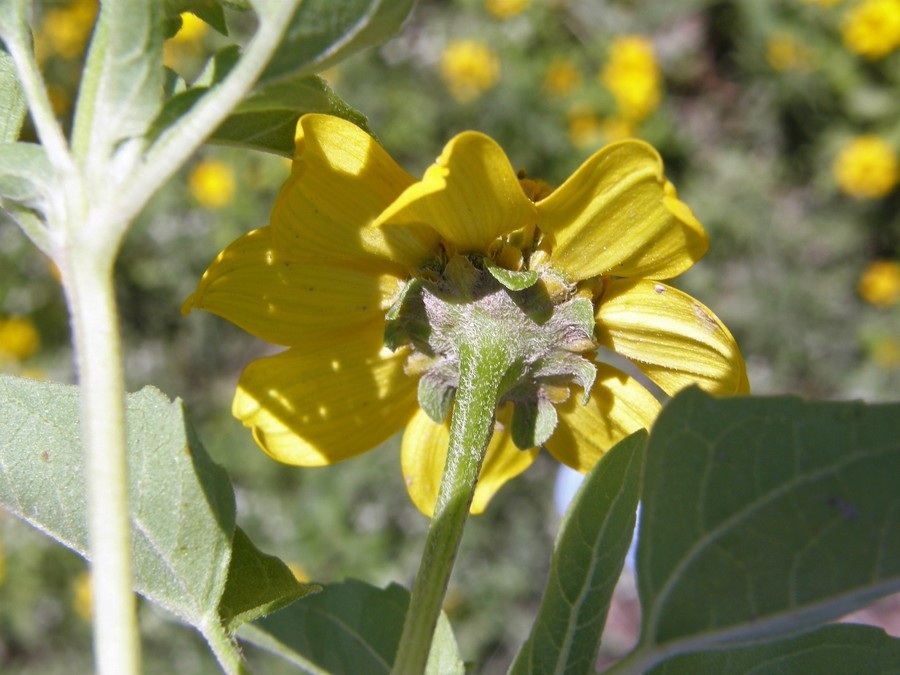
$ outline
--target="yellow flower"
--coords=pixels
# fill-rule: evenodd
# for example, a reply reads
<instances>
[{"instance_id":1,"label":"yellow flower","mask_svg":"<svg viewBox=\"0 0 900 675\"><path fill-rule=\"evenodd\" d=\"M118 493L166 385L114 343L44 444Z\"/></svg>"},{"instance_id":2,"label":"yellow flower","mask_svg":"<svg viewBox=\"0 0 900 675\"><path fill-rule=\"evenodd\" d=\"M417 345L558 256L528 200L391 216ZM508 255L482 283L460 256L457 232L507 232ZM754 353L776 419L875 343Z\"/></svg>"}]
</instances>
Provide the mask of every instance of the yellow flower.
<instances>
[{"instance_id":1,"label":"yellow flower","mask_svg":"<svg viewBox=\"0 0 900 675\"><path fill-rule=\"evenodd\" d=\"M767 42L766 58L769 65L777 72L784 72L792 70L802 70L809 67L811 60L811 55L808 49L801 45L794 36L788 33L777 33L769 38Z\"/></svg>"},{"instance_id":2,"label":"yellow flower","mask_svg":"<svg viewBox=\"0 0 900 675\"><path fill-rule=\"evenodd\" d=\"M98 5L97 0L75 0L67 5L48 10L44 16L35 39L35 47L38 61L42 62L47 56L56 55L66 59L72 59L83 55L97 15Z\"/></svg>"},{"instance_id":3,"label":"yellow flower","mask_svg":"<svg viewBox=\"0 0 900 675\"><path fill-rule=\"evenodd\" d=\"M550 63L547 69L543 84L543 90L549 94L559 96L568 94L580 85L582 77L581 72L577 65L571 59L557 59Z\"/></svg>"},{"instance_id":4,"label":"yellow flower","mask_svg":"<svg viewBox=\"0 0 900 675\"><path fill-rule=\"evenodd\" d=\"M263 340L288 347L287 351L249 363L240 378L232 409L265 451L279 461L304 466L328 465L367 451L404 428L401 465L410 496L420 510L431 515L446 455L449 430L447 415L460 376L457 315L470 311L484 319L515 322L517 340L507 343L514 352L535 338L544 349L509 378L496 411L496 423L472 504L472 513L482 512L495 491L531 465L541 445L562 462L584 473L620 438L653 422L660 405L635 378L595 359L597 344L628 358L668 395L692 383L719 395L748 391L744 363L726 327L698 301L662 282L690 268L707 250L707 234L664 176L658 153L642 141L624 141L600 149L555 191L514 171L502 149L489 137L470 131L455 136L420 181L407 173L367 134L345 120L316 114L303 116L298 125L293 169L274 206L269 225L239 238L215 259L182 309L198 308L220 315ZM555 431L531 445L520 446L529 415L556 420ZM510 279L535 284L521 291L508 290ZM496 315L482 302L497 302Z\"/></svg>"},{"instance_id":5,"label":"yellow flower","mask_svg":"<svg viewBox=\"0 0 900 675\"><path fill-rule=\"evenodd\" d=\"M870 264L865 271L859 281L858 291L861 297L867 302L878 307L886 308L895 305L900 297L900 266L895 262L887 260L879 260Z\"/></svg>"},{"instance_id":6,"label":"yellow flower","mask_svg":"<svg viewBox=\"0 0 900 675\"><path fill-rule=\"evenodd\" d=\"M176 68L182 60L196 56L201 52L204 40L209 30L209 26L195 15L189 12L180 13L182 23L177 33L163 44L163 63L170 68Z\"/></svg>"},{"instance_id":7,"label":"yellow flower","mask_svg":"<svg viewBox=\"0 0 900 675\"><path fill-rule=\"evenodd\" d=\"M842 26L843 40L845 45L849 50L870 60L880 59L895 50L900 44L900 0L864 0L850 11L845 17Z\"/></svg>"},{"instance_id":8,"label":"yellow flower","mask_svg":"<svg viewBox=\"0 0 900 675\"><path fill-rule=\"evenodd\" d=\"M24 360L36 353L40 346L40 336L34 324L27 317L10 317L5 319L0 318L0 362L11 360L19 361Z\"/></svg>"},{"instance_id":9,"label":"yellow flower","mask_svg":"<svg viewBox=\"0 0 900 675\"><path fill-rule=\"evenodd\" d=\"M495 54L482 42L475 40L450 41L441 58L441 76L451 95L460 103L467 103L473 101L496 84L500 74L500 64Z\"/></svg>"},{"instance_id":10,"label":"yellow flower","mask_svg":"<svg viewBox=\"0 0 900 675\"><path fill-rule=\"evenodd\" d=\"M92 578L89 572L85 570L74 579L72 587L72 606L76 614L86 621L91 621L93 612L92 591Z\"/></svg>"},{"instance_id":11,"label":"yellow flower","mask_svg":"<svg viewBox=\"0 0 900 675\"><path fill-rule=\"evenodd\" d=\"M616 102L621 116L630 120L637 121L643 120L655 111L659 104L661 93L661 73L655 59L652 43L645 37L632 35L616 37L609 48L609 60L600 73L599 80L609 90Z\"/></svg>"},{"instance_id":12,"label":"yellow flower","mask_svg":"<svg viewBox=\"0 0 900 675\"><path fill-rule=\"evenodd\" d=\"M883 197L890 194L900 179L900 167L894 150L885 140L873 135L865 135L856 138L842 149L834 161L833 170L838 185L843 192L857 199L870 199Z\"/></svg>"},{"instance_id":13,"label":"yellow flower","mask_svg":"<svg viewBox=\"0 0 900 675\"><path fill-rule=\"evenodd\" d=\"M499 19L505 19L510 18L524 11L530 3L530 0L485 0L485 6L489 13Z\"/></svg>"},{"instance_id":14,"label":"yellow flower","mask_svg":"<svg viewBox=\"0 0 900 675\"><path fill-rule=\"evenodd\" d=\"M191 172L188 179L189 188L192 194L199 203L208 208L219 208L229 204L233 199L235 191L235 181L232 169L225 163L215 160L206 160L197 164Z\"/></svg>"}]
</instances>

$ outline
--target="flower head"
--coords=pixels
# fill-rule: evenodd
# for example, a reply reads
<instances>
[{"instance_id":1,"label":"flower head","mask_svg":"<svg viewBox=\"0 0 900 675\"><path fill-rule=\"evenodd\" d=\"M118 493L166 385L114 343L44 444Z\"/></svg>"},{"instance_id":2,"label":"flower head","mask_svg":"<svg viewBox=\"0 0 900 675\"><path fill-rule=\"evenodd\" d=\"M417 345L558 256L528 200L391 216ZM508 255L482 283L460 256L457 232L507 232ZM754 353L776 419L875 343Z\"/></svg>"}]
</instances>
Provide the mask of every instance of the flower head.
<instances>
[{"instance_id":1,"label":"flower head","mask_svg":"<svg viewBox=\"0 0 900 675\"><path fill-rule=\"evenodd\" d=\"M599 80L610 92L615 100L621 117L635 121L641 121L654 112L658 106L661 94L661 73L655 58L652 43L645 37L633 35L615 37L609 49L609 60L600 73Z\"/></svg>"},{"instance_id":2,"label":"flower head","mask_svg":"<svg viewBox=\"0 0 900 675\"><path fill-rule=\"evenodd\" d=\"M875 306L883 308L895 305L900 299L900 265L893 261L887 260L880 260L872 263L867 267L860 279L858 289L860 296L867 302Z\"/></svg>"},{"instance_id":3,"label":"flower head","mask_svg":"<svg viewBox=\"0 0 900 675\"><path fill-rule=\"evenodd\" d=\"M833 166L833 171L837 182L842 191L857 199L874 199L889 195L900 180L900 166L895 152L889 144L878 136L865 135L856 138L844 147L836 157Z\"/></svg>"},{"instance_id":4,"label":"flower head","mask_svg":"<svg viewBox=\"0 0 900 675\"><path fill-rule=\"evenodd\" d=\"M551 62L548 67L544 79L543 86L543 90L547 93L554 96L562 96L571 92L581 84L581 72L577 65L571 59L563 58L559 58Z\"/></svg>"},{"instance_id":5,"label":"flower head","mask_svg":"<svg viewBox=\"0 0 900 675\"><path fill-rule=\"evenodd\" d=\"M40 337L37 329L29 318L12 316L4 319L0 317L0 364L5 360L22 361L33 355L40 348Z\"/></svg>"},{"instance_id":6,"label":"flower head","mask_svg":"<svg viewBox=\"0 0 900 675\"><path fill-rule=\"evenodd\" d=\"M495 17L502 20L510 18L519 14L525 10L530 3L530 0L485 0L485 9Z\"/></svg>"},{"instance_id":7,"label":"flower head","mask_svg":"<svg viewBox=\"0 0 900 675\"><path fill-rule=\"evenodd\" d=\"M497 56L482 42L475 40L450 41L442 55L440 65L441 76L451 95L460 103L467 103L476 99L496 84L500 75L500 65Z\"/></svg>"},{"instance_id":8,"label":"flower head","mask_svg":"<svg viewBox=\"0 0 900 675\"><path fill-rule=\"evenodd\" d=\"M455 136L420 181L403 171L371 137L349 122L323 115L306 115L300 119L292 173L275 204L269 225L245 235L219 254L184 307L215 312L263 339L289 348L285 352L249 363L241 376L232 408L265 451L282 462L310 466L331 464L372 448L403 428L402 466L410 497L423 512L431 514L447 450L448 421L465 356L479 338L472 326L499 337L505 363L494 428L471 509L477 514L504 483L527 469L542 446L562 462L584 473L620 438L653 422L660 403L638 380L597 359L598 345L622 354L668 395L692 383L718 394L742 393L748 388L743 361L730 332L704 305L663 282L687 269L707 251L706 233L663 175L659 154L642 141L622 141L595 153L557 190L514 170L502 149L486 135L468 131Z\"/></svg>"},{"instance_id":9,"label":"flower head","mask_svg":"<svg viewBox=\"0 0 900 675\"><path fill-rule=\"evenodd\" d=\"M228 165L220 161L212 160L205 160L197 164L190 173L188 179L188 185L192 194L199 203L208 208L220 208L229 204L233 200L235 192L235 183L233 171Z\"/></svg>"},{"instance_id":10,"label":"flower head","mask_svg":"<svg viewBox=\"0 0 900 675\"><path fill-rule=\"evenodd\" d=\"M842 24L843 43L849 50L870 60L876 60L884 57L900 46L900 0L864 0L847 13Z\"/></svg>"}]
</instances>

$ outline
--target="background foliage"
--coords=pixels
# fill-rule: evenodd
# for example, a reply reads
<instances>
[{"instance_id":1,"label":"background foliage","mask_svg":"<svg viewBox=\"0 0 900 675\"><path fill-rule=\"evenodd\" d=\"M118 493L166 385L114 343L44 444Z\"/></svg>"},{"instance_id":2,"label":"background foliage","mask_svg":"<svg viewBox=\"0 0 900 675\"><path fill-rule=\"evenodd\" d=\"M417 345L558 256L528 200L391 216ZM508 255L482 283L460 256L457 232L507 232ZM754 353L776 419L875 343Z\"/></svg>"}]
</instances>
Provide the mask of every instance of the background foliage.
<instances>
[{"instance_id":1,"label":"background foliage","mask_svg":"<svg viewBox=\"0 0 900 675\"><path fill-rule=\"evenodd\" d=\"M900 390L900 270L900 193L893 182L877 196L859 198L834 169L843 149L860 135L876 135L898 154L900 144L900 49L874 59L855 52L843 35L847 17L861 2L749 0L658 3L647 0L424 0L396 39L326 72L326 78L345 101L367 115L369 128L412 174L420 173L454 132L473 127L497 138L517 167L558 183L603 142L634 133L661 149L669 176L711 234L711 253L678 283L717 311L744 349L754 394L795 393L819 398L889 400ZM292 562L311 580L336 581L335 572L383 586L394 579L410 586L426 521L408 503L398 469L396 441L334 469L302 470L277 465L266 458L227 411L240 368L265 348L237 329L201 312L182 318L178 308L213 255L241 234L264 223L288 165L279 157L209 146L152 202L125 243L117 274L126 340L126 371L131 391L150 383L185 399L209 454L227 468L234 484L239 523L262 548ZM537 608L558 517L552 507L553 468L548 461L499 493L486 515L471 522L447 607L465 658L482 663L483 672L501 672L524 637ZM0 513L0 667L4 672L53 673L90 668L84 562ZM0 370L72 382L65 311L54 270L9 222L0 223ZM91 0L37 3L35 46L59 117L67 121L96 6ZM216 664L199 637L173 626L170 618L146 604L141 611L149 672L217 673ZM228 38L188 16L165 46L166 63L189 81L198 75L207 55L248 33L244 17L228 12ZM616 38L641 36L651 55L614 59ZM607 656L621 646L606 644Z\"/></svg>"}]
</instances>

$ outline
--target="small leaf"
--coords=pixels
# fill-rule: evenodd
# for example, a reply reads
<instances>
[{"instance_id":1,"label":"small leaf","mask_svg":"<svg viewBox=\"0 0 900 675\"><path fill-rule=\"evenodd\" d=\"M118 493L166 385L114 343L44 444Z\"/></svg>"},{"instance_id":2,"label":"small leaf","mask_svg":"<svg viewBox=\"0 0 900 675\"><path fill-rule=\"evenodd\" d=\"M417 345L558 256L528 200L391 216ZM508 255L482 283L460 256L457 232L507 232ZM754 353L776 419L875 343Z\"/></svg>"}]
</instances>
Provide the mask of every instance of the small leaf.
<instances>
[{"instance_id":1,"label":"small leaf","mask_svg":"<svg viewBox=\"0 0 900 675\"><path fill-rule=\"evenodd\" d=\"M414 0L344 0L337 2L330 0L304 0L295 11L282 42L259 80L264 83L317 73L362 49L383 43L397 32L414 5ZM259 6L258 11L265 12L265 6Z\"/></svg>"},{"instance_id":2,"label":"small leaf","mask_svg":"<svg viewBox=\"0 0 900 675\"><path fill-rule=\"evenodd\" d=\"M26 113L26 102L20 86L12 59L0 43L0 143L11 143L18 139Z\"/></svg>"},{"instance_id":3,"label":"small leaf","mask_svg":"<svg viewBox=\"0 0 900 675\"><path fill-rule=\"evenodd\" d=\"M450 410L456 390L441 373L432 370L427 372L420 378L417 393L418 404L435 424L443 424Z\"/></svg>"},{"instance_id":4,"label":"small leaf","mask_svg":"<svg viewBox=\"0 0 900 675\"><path fill-rule=\"evenodd\" d=\"M261 552L240 528L235 528L232 544L232 552L226 586L219 607L220 617L228 630L232 631L245 622L255 620L284 607L304 596L322 589L319 585L299 583L287 565L278 558Z\"/></svg>"},{"instance_id":5,"label":"small leaf","mask_svg":"<svg viewBox=\"0 0 900 675\"><path fill-rule=\"evenodd\" d=\"M736 398L716 400L694 388L678 394L664 409L653 428L648 447L637 563L643 618L638 655L670 655L725 644L734 646L812 626L843 615L900 588L900 490L900 405L808 402L793 398Z\"/></svg>"},{"instance_id":6,"label":"small leaf","mask_svg":"<svg viewBox=\"0 0 900 675\"><path fill-rule=\"evenodd\" d=\"M532 286L536 283L539 277L538 273L532 270L512 271L498 266L489 259L484 259L484 264L489 273L502 285L506 288L513 291L518 291L523 290Z\"/></svg>"},{"instance_id":7,"label":"small leaf","mask_svg":"<svg viewBox=\"0 0 900 675\"><path fill-rule=\"evenodd\" d=\"M5 203L9 202L37 210L42 208L46 198L47 186L52 177L52 170L43 147L35 143L16 142L14 143L0 143L0 197Z\"/></svg>"},{"instance_id":8,"label":"small leaf","mask_svg":"<svg viewBox=\"0 0 900 675\"><path fill-rule=\"evenodd\" d=\"M285 609L252 624L246 624L238 630L238 637L279 655L309 672L348 675L389 673L396 653L409 600L409 591L393 583L383 590L356 580L347 581L326 586L321 593L305 597ZM443 614L438 623L426 673L437 675L462 675L464 668L446 618Z\"/></svg>"},{"instance_id":9,"label":"small leaf","mask_svg":"<svg viewBox=\"0 0 900 675\"><path fill-rule=\"evenodd\" d=\"M756 675L782 675L786 673L810 674L851 673L855 675L879 675L897 671L900 660L900 639L888 636L882 629L859 625L846 624L828 626L803 636L750 647L689 654L665 661L662 665L649 672L653 675L694 675L728 673L752 673Z\"/></svg>"},{"instance_id":10,"label":"small leaf","mask_svg":"<svg viewBox=\"0 0 900 675\"><path fill-rule=\"evenodd\" d=\"M511 427L511 436L514 443L517 447L523 450L541 446L549 439L556 427L558 421L558 417L555 406L549 401L539 395L532 398L515 401Z\"/></svg>"},{"instance_id":11,"label":"small leaf","mask_svg":"<svg viewBox=\"0 0 900 675\"><path fill-rule=\"evenodd\" d=\"M634 529L647 436L646 431L640 430L623 440L606 453L589 472L563 520L552 557L550 574L537 617L529 637L517 656L509 672L514 675L545 673L592 673L600 642L600 638L615 585L621 572Z\"/></svg>"}]
</instances>

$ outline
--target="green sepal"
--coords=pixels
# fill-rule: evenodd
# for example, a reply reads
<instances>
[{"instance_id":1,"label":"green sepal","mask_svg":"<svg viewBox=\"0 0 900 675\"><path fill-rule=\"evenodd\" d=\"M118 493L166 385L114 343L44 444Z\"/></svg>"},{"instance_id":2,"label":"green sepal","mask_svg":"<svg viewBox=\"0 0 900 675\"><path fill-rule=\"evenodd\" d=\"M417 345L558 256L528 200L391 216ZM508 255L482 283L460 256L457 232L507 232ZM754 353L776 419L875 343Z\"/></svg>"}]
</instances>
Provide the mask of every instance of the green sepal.
<instances>
[{"instance_id":1,"label":"green sepal","mask_svg":"<svg viewBox=\"0 0 900 675\"><path fill-rule=\"evenodd\" d=\"M502 285L509 290L514 291L519 291L532 287L538 280L539 276L537 272L533 270L513 271L498 266L489 259L485 257L484 261L485 269Z\"/></svg>"},{"instance_id":2,"label":"green sepal","mask_svg":"<svg viewBox=\"0 0 900 675\"><path fill-rule=\"evenodd\" d=\"M558 419L555 407L549 400L537 395L534 399L523 401L516 401L514 409L511 427L511 437L516 446L520 449L525 450L541 446L549 439L556 427Z\"/></svg>"},{"instance_id":3,"label":"green sepal","mask_svg":"<svg viewBox=\"0 0 900 675\"><path fill-rule=\"evenodd\" d=\"M596 321L595 318L593 305L588 299L577 297L559 306L554 319L568 328L565 336L565 342L560 346L573 351L582 352L591 346ZM572 326L582 333L582 337L571 331Z\"/></svg>"},{"instance_id":4,"label":"green sepal","mask_svg":"<svg viewBox=\"0 0 900 675\"><path fill-rule=\"evenodd\" d=\"M583 356L568 352L558 351L541 358L535 371L535 378L571 377L583 390L582 405L586 405L590 397L590 393L596 378L597 372L596 366Z\"/></svg>"},{"instance_id":5,"label":"green sepal","mask_svg":"<svg viewBox=\"0 0 900 675\"><path fill-rule=\"evenodd\" d=\"M427 372L419 380L417 393L419 405L429 418L437 424L444 424L452 404L456 388L447 378L442 376L439 369Z\"/></svg>"}]
</instances>

